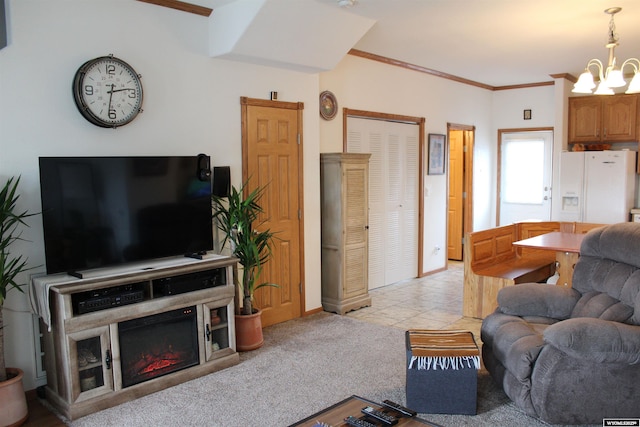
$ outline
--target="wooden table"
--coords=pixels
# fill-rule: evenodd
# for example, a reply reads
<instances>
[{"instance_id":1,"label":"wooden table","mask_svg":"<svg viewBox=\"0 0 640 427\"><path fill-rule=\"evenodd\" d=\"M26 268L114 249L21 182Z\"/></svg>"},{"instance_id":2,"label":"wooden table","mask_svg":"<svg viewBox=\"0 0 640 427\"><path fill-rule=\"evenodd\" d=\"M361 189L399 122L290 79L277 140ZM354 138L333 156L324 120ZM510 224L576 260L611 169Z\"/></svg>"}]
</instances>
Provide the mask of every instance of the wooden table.
<instances>
[{"instance_id":1,"label":"wooden table","mask_svg":"<svg viewBox=\"0 0 640 427\"><path fill-rule=\"evenodd\" d=\"M361 409L367 406L371 406L377 409L395 416L400 414L385 408L377 403L361 397L354 395L302 420L288 427L311 427L325 424L334 427L343 427L349 425L343 420L351 415L357 418L364 418ZM433 427L443 427L438 424L431 423L417 417L401 417L398 422L394 427L426 426ZM370 417L366 420L379 426L384 425L380 422L375 422Z\"/></svg>"},{"instance_id":2,"label":"wooden table","mask_svg":"<svg viewBox=\"0 0 640 427\"><path fill-rule=\"evenodd\" d=\"M512 243L516 246L539 249L556 251L556 270L560 276L556 284L571 287L572 285L572 279L573 269L579 257L580 246L585 235L583 234L564 232L551 232Z\"/></svg>"}]
</instances>

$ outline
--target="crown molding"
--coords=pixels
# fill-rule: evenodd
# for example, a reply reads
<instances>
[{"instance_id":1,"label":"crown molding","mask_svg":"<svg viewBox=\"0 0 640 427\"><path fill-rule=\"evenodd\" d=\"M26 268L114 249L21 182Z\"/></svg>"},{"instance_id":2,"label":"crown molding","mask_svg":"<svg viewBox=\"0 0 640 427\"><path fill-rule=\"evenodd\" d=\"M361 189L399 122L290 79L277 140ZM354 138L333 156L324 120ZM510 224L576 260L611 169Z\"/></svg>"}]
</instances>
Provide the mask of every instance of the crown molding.
<instances>
[{"instance_id":1,"label":"crown molding","mask_svg":"<svg viewBox=\"0 0 640 427\"><path fill-rule=\"evenodd\" d=\"M398 60L356 49L351 49L347 54L359 57L411 70L431 75L453 81L492 91L518 89L554 85L554 81L502 86L493 86L467 79L446 73L424 67Z\"/></svg>"},{"instance_id":2,"label":"crown molding","mask_svg":"<svg viewBox=\"0 0 640 427\"><path fill-rule=\"evenodd\" d=\"M552 86L556 83L554 81L551 81L547 82L542 82L522 84L513 85L497 86L492 89L495 91L508 90L517 89L537 87L546 86Z\"/></svg>"},{"instance_id":3,"label":"crown molding","mask_svg":"<svg viewBox=\"0 0 640 427\"><path fill-rule=\"evenodd\" d=\"M178 10L199 15L208 17L212 14L213 9L177 0L139 0L137 1L153 4Z\"/></svg>"},{"instance_id":4,"label":"crown molding","mask_svg":"<svg viewBox=\"0 0 640 427\"><path fill-rule=\"evenodd\" d=\"M569 73L560 73L558 74L550 74L551 77L555 79L562 78L563 78L573 83L576 83L578 79L576 77Z\"/></svg>"}]
</instances>

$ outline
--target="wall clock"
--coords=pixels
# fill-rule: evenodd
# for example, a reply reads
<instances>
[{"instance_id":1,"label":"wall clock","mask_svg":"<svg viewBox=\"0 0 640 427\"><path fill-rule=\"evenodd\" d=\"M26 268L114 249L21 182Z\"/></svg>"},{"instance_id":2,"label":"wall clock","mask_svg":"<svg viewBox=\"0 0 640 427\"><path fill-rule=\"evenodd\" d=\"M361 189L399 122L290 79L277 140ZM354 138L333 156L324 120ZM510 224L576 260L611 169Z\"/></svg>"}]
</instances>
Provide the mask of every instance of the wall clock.
<instances>
[{"instance_id":1,"label":"wall clock","mask_svg":"<svg viewBox=\"0 0 640 427\"><path fill-rule=\"evenodd\" d=\"M80 112L88 121L97 126L108 128L115 128L129 123L142 111L143 91L140 76L127 62L110 55L96 58L85 62L76 72L73 83L73 93L75 102Z\"/></svg>"},{"instance_id":2,"label":"wall clock","mask_svg":"<svg viewBox=\"0 0 640 427\"><path fill-rule=\"evenodd\" d=\"M320 116L326 120L332 120L336 116L338 109L338 104L335 96L332 92L328 91L323 91L320 95Z\"/></svg>"}]
</instances>

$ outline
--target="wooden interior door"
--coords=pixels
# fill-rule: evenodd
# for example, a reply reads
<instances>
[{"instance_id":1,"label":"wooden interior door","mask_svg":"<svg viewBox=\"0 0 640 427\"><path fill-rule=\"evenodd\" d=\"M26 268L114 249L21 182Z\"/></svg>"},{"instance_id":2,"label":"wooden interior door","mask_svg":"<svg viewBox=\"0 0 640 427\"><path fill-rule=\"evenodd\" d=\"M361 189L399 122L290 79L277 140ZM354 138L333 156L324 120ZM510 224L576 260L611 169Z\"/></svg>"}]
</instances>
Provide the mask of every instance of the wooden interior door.
<instances>
[{"instance_id":1,"label":"wooden interior door","mask_svg":"<svg viewBox=\"0 0 640 427\"><path fill-rule=\"evenodd\" d=\"M448 170L449 180L448 209L448 217L447 258L451 260L462 260L463 254L463 224L464 202L464 192L463 188L464 180L464 131L458 130L453 130L449 132L449 166Z\"/></svg>"},{"instance_id":2,"label":"wooden interior door","mask_svg":"<svg viewBox=\"0 0 640 427\"><path fill-rule=\"evenodd\" d=\"M462 260L464 256L464 236L473 230L473 158L475 138L475 127L470 125L447 123L447 134L450 142L448 151L450 159L448 175L449 174L448 224L447 245L448 249L447 254L449 260Z\"/></svg>"},{"instance_id":3,"label":"wooden interior door","mask_svg":"<svg viewBox=\"0 0 640 427\"><path fill-rule=\"evenodd\" d=\"M259 283L267 282L277 284L279 288L265 287L255 293L255 304L263 311L262 318L263 326L269 325L300 317L302 312L302 267L303 263L302 244L302 160L301 133L303 104L241 98L242 111L243 173L243 182L249 181L249 188L266 185L266 190L261 200L264 213L259 221L264 221L263 227L271 229L275 234L272 258L264 267Z\"/></svg>"}]
</instances>

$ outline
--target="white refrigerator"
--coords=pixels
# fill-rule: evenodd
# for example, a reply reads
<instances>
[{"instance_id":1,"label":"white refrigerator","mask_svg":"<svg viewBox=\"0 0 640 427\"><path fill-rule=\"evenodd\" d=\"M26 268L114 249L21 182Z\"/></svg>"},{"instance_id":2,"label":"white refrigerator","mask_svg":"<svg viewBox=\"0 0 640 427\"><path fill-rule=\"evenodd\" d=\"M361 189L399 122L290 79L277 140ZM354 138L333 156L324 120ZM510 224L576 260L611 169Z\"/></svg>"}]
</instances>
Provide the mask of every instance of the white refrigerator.
<instances>
[{"instance_id":1,"label":"white refrigerator","mask_svg":"<svg viewBox=\"0 0 640 427\"><path fill-rule=\"evenodd\" d=\"M561 205L559 217L559 221L571 221L606 224L629 221L630 211L634 206L635 186L636 152L628 150L620 151L602 151L562 152L560 159L560 191Z\"/></svg>"}]
</instances>

